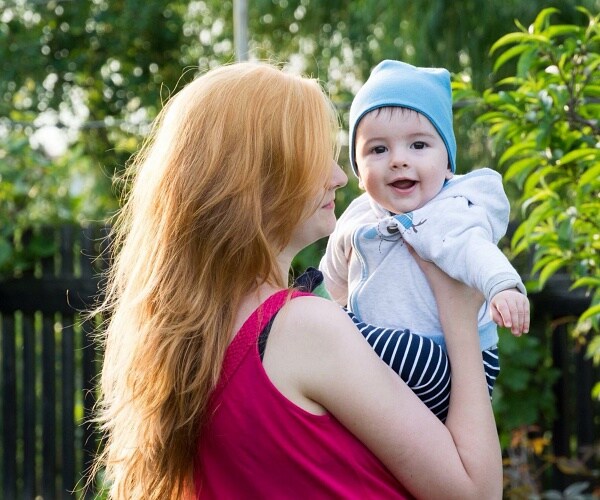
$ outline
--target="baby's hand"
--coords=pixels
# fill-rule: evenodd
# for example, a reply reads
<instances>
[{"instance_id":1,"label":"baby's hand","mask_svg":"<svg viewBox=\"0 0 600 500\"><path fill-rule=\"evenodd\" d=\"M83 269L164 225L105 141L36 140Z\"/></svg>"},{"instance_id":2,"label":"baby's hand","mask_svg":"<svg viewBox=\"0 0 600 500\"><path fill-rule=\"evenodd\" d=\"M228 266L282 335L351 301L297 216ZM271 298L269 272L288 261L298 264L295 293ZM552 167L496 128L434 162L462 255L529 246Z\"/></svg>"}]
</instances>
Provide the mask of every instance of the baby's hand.
<instances>
[{"instance_id":1,"label":"baby's hand","mask_svg":"<svg viewBox=\"0 0 600 500\"><path fill-rule=\"evenodd\" d=\"M492 319L495 323L502 327L510 328L513 335L519 336L523 333L528 333L530 324L530 319L529 302L527 297L515 288L500 291L492 298L491 303L490 311Z\"/></svg>"}]
</instances>

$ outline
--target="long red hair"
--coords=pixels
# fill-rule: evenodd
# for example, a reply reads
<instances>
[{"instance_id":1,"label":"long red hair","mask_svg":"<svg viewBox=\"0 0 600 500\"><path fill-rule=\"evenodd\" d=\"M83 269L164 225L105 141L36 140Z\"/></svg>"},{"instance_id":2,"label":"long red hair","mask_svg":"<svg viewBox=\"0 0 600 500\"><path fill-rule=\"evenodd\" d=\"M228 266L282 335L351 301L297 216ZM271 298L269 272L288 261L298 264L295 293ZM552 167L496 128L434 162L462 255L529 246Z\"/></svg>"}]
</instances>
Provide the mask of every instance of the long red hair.
<instances>
[{"instance_id":1,"label":"long red hair","mask_svg":"<svg viewBox=\"0 0 600 500\"><path fill-rule=\"evenodd\" d=\"M283 287L275 258L289 241L294 227L306 214L306 206L328 182L338 123L333 107L316 81L296 76L264 63L238 63L212 70L192 82L171 98L154 123L152 133L128 167L129 195L114 225L114 261L109 271L105 301L99 309L110 317L100 335L104 351L98 419L105 434L105 447L96 464L96 471L103 467L113 498L178 499L190 484L196 447L206 415L207 400L217 380L240 299L262 281Z\"/></svg>"}]
</instances>

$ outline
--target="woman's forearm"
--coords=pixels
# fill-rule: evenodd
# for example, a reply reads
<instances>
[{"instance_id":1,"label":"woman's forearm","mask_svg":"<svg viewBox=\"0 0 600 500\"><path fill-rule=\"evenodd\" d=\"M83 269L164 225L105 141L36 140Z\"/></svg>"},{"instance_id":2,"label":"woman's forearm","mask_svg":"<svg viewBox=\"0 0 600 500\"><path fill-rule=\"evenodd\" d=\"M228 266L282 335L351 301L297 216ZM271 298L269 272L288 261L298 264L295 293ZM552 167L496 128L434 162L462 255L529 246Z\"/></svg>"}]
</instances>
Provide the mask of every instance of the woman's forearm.
<instances>
[{"instance_id":1,"label":"woman's forearm","mask_svg":"<svg viewBox=\"0 0 600 500\"><path fill-rule=\"evenodd\" d=\"M484 298L479 293L465 285L447 276L434 265L417 258L417 261L427 276L436 300L441 324L443 329L452 372L452 386L450 400L450 406L446 423L465 471L468 490L473 498L500 499L502 495L502 459L498 436L484 371L477 327L477 315Z\"/></svg>"},{"instance_id":2,"label":"woman's forearm","mask_svg":"<svg viewBox=\"0 0 600 500\"><path fill-rule=\"evenodd\" d=\"M449 411L446 424L451 434L467 474L473 484L475 491L481 488L480 498L502 498L502 463L500 445L483 367L476 322L476 309L480 301L470 290L463 290L468 296L472 296L472 300L466 299L469 307L465 307L465 297L462 292L439 297L438 307L443 328L452 370L452 386Z\"/></svg>"}]
</instances>

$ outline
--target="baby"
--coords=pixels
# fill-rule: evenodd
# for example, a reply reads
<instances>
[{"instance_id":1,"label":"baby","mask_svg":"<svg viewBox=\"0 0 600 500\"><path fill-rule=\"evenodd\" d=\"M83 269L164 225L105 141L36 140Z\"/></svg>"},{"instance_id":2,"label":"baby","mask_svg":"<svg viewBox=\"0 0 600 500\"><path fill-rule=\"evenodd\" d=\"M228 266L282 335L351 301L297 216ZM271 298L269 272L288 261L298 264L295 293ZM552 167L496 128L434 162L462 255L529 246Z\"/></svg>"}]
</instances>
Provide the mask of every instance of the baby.
<instances>
[{"instance_id":1,"label":"baby","mask_svg":"<svg viewBox=\"0 0 600 500\"><path fill-rule=\"evenodd\" d=\"M408 244L421 258L433 262L449 275L479 290L486 300L479 317L480 343L491 393L499 368L497 352L497 325L511 329L513 335L521 335L529 330L529 304L521 278L497 246L507 229L509 217L509 205L499 173L488 169L480 169L464 175L455 175L456 145L452 120L452 101L449 71L439 68L420 68L398 61L387 60L379 63L354 99L350 109L349 154L352 167L366 193L354 200L340 218L320 265L327 291L334 300L347 308L360 328L366 323L379 326L380 335L388 329L406 328L443 346L444 341L435 301L424 275L410 254ZM369 340L380 356L391 366L394 361L389 349L398 350L396 345Z\"/></svg>"}]
</instances>

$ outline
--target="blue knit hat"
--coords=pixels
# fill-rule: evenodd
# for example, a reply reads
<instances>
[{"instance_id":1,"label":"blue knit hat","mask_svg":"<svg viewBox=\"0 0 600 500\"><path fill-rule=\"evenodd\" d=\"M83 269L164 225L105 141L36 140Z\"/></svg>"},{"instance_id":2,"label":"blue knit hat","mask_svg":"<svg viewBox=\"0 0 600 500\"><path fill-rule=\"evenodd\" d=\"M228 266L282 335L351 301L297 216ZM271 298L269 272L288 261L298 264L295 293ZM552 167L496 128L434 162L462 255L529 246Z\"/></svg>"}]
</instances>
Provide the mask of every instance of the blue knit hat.
<instances>
[{"instance_id":1,"label":"blue knit hat","mask_svg":"<svg viewBox=\"0 0 600 500\"><path fill-rule=\"evenodd\" d=\"M358 177L358 171L355 158L356 129L361 119L369 112L377 108L393 106L409 108L418 112L428 118L442 138L447 148L451 171L455 173L456 147L456 141L453 130L452 99L449 71L442 68L420 68L400 61L390 60L384 60L373 69L369 78L355 96L350 109L349 122L349 134L350 138L349 153L351 165L354 172Z\"/></svg>"}]
</instances>

